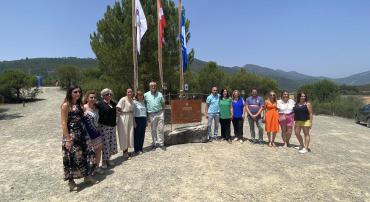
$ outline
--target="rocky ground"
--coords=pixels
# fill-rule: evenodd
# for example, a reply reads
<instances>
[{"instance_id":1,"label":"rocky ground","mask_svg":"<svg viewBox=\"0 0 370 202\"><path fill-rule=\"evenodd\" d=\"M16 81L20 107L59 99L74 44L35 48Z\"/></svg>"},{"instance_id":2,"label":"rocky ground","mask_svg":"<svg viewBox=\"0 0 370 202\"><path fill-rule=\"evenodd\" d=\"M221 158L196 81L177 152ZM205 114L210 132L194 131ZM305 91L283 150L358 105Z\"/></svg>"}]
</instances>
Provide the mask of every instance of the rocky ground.
<instances>
[{"instance_id":1,"label":"rocky ground","mask_svg":"<svg viewBox=\"0 0 370 202\"><path fill-rule=\"evenodd\" d=\"M247 142L242 144L238 143L215 142L203 144L187 144L168 147L166 151L159 150L150 151L126 161L118 154L112 158L117 165L106 170L106 174L98 177L101 182L93 186L82 185L83 189L79 192L69 193L66 182L62 181L62 162L60 116L59 108L65 93L56 88L44 88L40 98L45 99L37 102L20 105L0 105L0 201L109 201L370 201L370 129L364 126L354 124L354 120L325 116L315 116L312 134L312 151L304 156L292 148L285 149L253 145ZM149 145L152 137L147 133L145 145ZM249 137L248 125L245 121L244 133ZM292 137L292 142L296 144L296 138ZM277 141L281 141L280 136Z\"/></svg>"}]
</instances>

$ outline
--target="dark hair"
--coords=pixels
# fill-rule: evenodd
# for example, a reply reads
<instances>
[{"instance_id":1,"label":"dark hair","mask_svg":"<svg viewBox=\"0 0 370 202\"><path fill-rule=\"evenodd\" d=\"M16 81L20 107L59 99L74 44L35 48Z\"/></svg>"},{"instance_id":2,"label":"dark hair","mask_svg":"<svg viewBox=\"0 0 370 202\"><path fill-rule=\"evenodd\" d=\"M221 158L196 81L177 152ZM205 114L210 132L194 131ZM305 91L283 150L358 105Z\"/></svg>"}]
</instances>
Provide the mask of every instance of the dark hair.
<instances>
[{"instance_id":1,"label":"dark hair","mask_svg":"<svg viewBox=\"0 0 370 202\"><path fill-rule=\"evenodd\" d=\"M301 96L303 93L306 97L305 98L305 102L307 102L308 98L307 94L305 92L301 91L297 94L296 103L299 103L300 101Z\"/></svg>"},{"instance_id":2,"label":"dark hair","mask_svg":"<svg viewBox=\"0 0 370 202\"><path fill-rule=\"evenodd\" d=\"M229 93L227 89L225 88L220 91L221 92L220 95L221 93L221 98L224 98L223 93L225 90L227 91L226 98L229 98Z\"/></svg>"},{"instance_id":3,"label":"dark hair","mask_svg":"<svg viewBox=\"0 0 370 202\"><path fill-rule=\"evenodd\" d=\"M135 98L138 102L138 96L139 94L143 95L143 92L141 90L137 90L136 95L135 93Z\"/></svg>"},{"instance_id":4,"label":"dark hair","mask_svg":"<svg viewBox=\"0 0 370 202\"><path fill-rule=\"evenodd\" d=\"M81 105L82 101L82 97L83 97L81 89L79 86L72 86L74 85L70 86L68 90L67 91L66 96L64 100L64 102L66 102L70 105L68 106L72 106L72 91L75 89L80 89L80 97L76 102L76 104Z\"/></svg>"},{"instance_id":5,"label":"dark hair","mask_svg":"<svg viewBox=\"0 0 370 202\"><path fill-rule=\"evenodd\" d=\"M283 90L281 93L281 98L282 98L284 93L288 93L289 96L289 91L287 90Z\"/></svg>"},{"instance_id":6,"label":"dark hair","mask_svg":"<svg viewBox=\"0 0 370 202\"><path fill-rule=\"evenodd\" d=\"M88 91L86 92L83 100L83 104L85 104L89 101L87 101L90 94L95 94L93 95L97 96L97 93L93 90Z\"/></svg>"}]
</instances>

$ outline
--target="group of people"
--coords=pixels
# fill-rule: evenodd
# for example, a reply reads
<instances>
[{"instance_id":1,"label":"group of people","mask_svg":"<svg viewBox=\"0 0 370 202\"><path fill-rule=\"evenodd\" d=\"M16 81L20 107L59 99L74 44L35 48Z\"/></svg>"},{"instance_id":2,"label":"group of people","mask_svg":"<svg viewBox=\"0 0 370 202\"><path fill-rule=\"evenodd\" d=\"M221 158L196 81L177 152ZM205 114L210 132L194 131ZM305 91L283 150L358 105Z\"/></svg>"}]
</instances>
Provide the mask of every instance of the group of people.
<instances>
[{"instance_id":1,"label":"group of people","mask_svg":"<svg viewBox=\"0 0 370 202\"><path fill-rule=\"evenodd\" d=\"M164 143L164 120L165 100L161 92L157 91L157 82L150 82L149 86L150 90L144 94L139 89L134 96L131 88L126 90L126 96L122 97L117 103L112 100L113 92L107 88L100 91L101 101L97 103L98 93L88 90L83 98L81 88L77 86L73 86L68 89L65 99L61 107L61 124L63 132L62 148L63 152L64 180L68 181L69 191L79 191L79 186L75 183L75 179L84 178L84 182L92 184L98 182L91 176L97 174L104 174L104 170L109 166L114 166L114 162L110 160L111 156L118 153L117 139L124 158L131 159L128 148L133 148L136 155L142 154L146 127L149 121L151 128L152 142L151 149L159 148L166 150ZM221 125L221 139L232 142L230 128L232 122L235 136L234 141L243 142L243 129L244 117L247 116L250 127L251 143L263 144L263 130L262 125L264 121L270 148L275 146L275 138L280 125L284 147L289 147L289 141L291 136L293 125L295 125L295 133L300 144L298 148L300 153L308 153L310 138L309 132L312 125L312 106L307 100L306 94L302 92L298 94L296 102L290 99L288 91L283 91L281 99L277 100L275 92L271 91L266 102L257 94L257 90L253 89L250 97L244 100L238 90L234 90L230 98L228 91L224 88L219 95L216 87L212 87L212 93L206 98L206 115L208 119L208 141L218 140L218 125ZM255 124L258 129L258 141L255 136ZM214 122L214 130L212 136L212 122ZM300 134L303 129L304 141Z\"/></svg>"},{"instance_id":2,"label":"group of people","mask_svg":"<svg viewBox=\"0 0 370 202\"><path fill-rule=\"evenodd\" d=\"M147 121L151 123L152 145L152 149L160 148L165 150L164 143L164 118L165 100L161 92L157 91L157 85L154 81L149 83L150 91L144 93L138 89L134 99L132 89L126 89L126 97L122 97L116 104L112 99L113 93L111 89L104 89L99 93L103 101L97 102L97 98L98 94L94 91L87 91L83 98L81 88L77 86L73 86L68 89L65 99L61 107L61 122L63 133L62 149L63 153L64 180L68 181L69 191L77 191L80 187L75 183L74 179L83 178L85 183L95 184L97 181L91 176L97 174L103 174L105 169L109 166L113 166L114 162L110 160L111 155L118 154L116 133L118 135L119 145L124 157L128 159L131 158L128 149L134 147L134 152L138 155L143 152L143 146Z\"/></svg>"},{"instance_id":3,"label":"group of people","mask_svg":"<svg viewBox=\"0 0 370 202\"><path fill-rule=\"evenodd\" d=\"M258 95L257 89L252 89L251 96L244 100L241 96L238 90L233 90L231 98L227 89L222 89L219 94L216 86L211 88L211 93L206 100L206 104L205 113L208 119L208 138L210 141L217 140L224 140L232 143L230 128L232 122L234 130L234 140L243 143L243 125L245 116L247 117L249 124L251 137L250 142L254 144L264 144L263 138L264 130L267 134L269 147L276 147L275 140L277 133L281 130L283 143L283 147L290 147L290 139L294 125L294 131L300 145L295 147L302 154L309 152L310 136L310 130L312 126L313 115L312 104L308 102L307 95L303 92L298 93L295 101L289 97L289 92L285 90L281 93L281 97L278 101L275 91L270 92L267 101ZM218 138L218 129L219 123L221 126L221 139ZM256 139L255 126L258 128L258 140ZM212 123L214 123L214 128L212 134ZM301 135L301 131L303 131L304 139ZM265 127L263 130L263 122Z\"/></svg>"}]
</instances>

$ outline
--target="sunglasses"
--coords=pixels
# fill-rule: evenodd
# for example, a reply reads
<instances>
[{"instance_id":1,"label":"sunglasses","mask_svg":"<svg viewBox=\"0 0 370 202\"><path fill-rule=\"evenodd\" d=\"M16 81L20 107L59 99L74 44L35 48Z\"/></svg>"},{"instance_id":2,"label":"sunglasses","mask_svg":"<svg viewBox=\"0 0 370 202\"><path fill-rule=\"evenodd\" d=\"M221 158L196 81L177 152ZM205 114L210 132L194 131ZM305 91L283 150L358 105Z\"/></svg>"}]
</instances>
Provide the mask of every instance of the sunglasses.
<instances>
[{"instance_id":1,"label":"sunglasses","mask_svg":"<svg viewBox=\"0 0 370 202\"><path fill-rule=\"evenodd\" d=\"M72 93L77 94L77 93L81 93L81 91L72 91Z\"/></svg>"},{"instance_id":2,"label":"sunglasses","mask_svg":"<svg viewBox=\"0 0 370 202\"><path fill-rule=\"evenodd\" d=\"M106 94L104 95L106 96L112 96L112 93L108 93Z\"/></svg>"},{"instance_id":3,"label":"sunglasses","mask_svg":"<svg viewBox=\"0 0 370 202\"><path fill-rule=\"evenodd\" d=\"M89 97L89 99L96 99L96 97Z\"/></svg>"},{"instance_id":4,"label":"sunglasses","mask_svg":"<svg viewBox=\"0 0 370 202\"><path fill-rule=\"evenodd\" d=\"M275 97L275 94L270 94L270 96Z\"/></svg>"}]
</instances>

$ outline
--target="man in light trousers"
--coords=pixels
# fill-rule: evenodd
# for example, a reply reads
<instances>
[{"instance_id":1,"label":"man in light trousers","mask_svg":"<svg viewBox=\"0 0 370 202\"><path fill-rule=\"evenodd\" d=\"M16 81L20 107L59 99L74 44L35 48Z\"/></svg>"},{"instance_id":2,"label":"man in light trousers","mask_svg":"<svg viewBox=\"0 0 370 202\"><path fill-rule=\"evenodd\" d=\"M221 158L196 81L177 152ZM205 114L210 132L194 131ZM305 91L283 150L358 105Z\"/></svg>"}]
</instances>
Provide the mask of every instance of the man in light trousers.
<instances>
[{"instance_id":1,"label":"man in light trousers","mask_svg":"<svg viewBox=\"0 0 370 202\"><path fill-rule=\"evenodd\" d=\"M166 150L164 146L164 116L165 104L165 100L162 94L162 93L157 91L157 86L156 82L153 81L149 83L150 90L144 94L144 98L146 105L149 120L151 127L152 141L153 139L152 146L154 150L156 147L160 147L162 150Z\"/></svg>"},{"instance_id":2,"label":"man in light trousers","mask_svg":"<svg viewBox=\"0 0 370 202\"><path fill-rule=\"evenodd\" d=\"M217 140L218 134L218 130L220 114L220 110L219 106L220 96L217 91L217 87L213 86L211 90L212 91L210 95L207 97L206 102L205 114L208 119L208 137L209 141ZM212 136L212 133L212 122L214 122L214 132Z\"/></svg>"}]
</instances>

